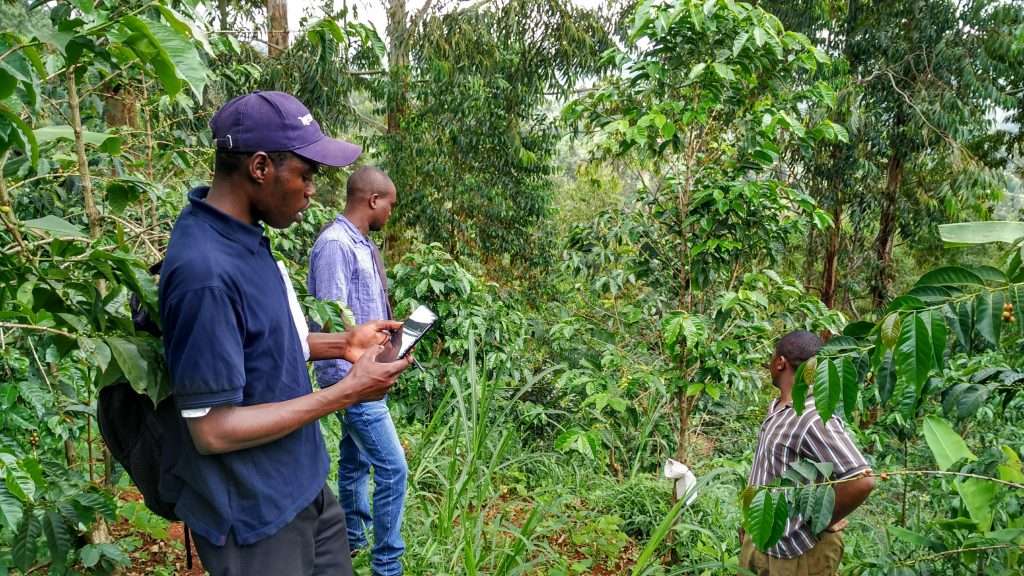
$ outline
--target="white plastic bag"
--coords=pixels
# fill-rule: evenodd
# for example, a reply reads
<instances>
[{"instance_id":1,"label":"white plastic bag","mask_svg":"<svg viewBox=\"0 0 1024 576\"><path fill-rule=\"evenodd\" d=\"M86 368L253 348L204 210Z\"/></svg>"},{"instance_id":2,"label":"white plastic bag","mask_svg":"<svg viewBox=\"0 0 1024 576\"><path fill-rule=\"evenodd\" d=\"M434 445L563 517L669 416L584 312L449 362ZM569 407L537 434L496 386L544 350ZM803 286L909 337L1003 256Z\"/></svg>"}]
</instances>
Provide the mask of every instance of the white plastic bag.
<instances>
[{"instance_id":1,"label":"white plastic bag","mask_svg":"<svg viewBox=\"0 0 1024 576\"><path fill-rule=\"evenodd\" d=\"M675 493L676 501L686 496L686 501L685 505L688 506L696 499L697 493L696 487L697 483L697 478L689 468L684 464L673 459L668 459L665 464L664 473L665 477L674 481Z\"/></svg>"}]
</instances>

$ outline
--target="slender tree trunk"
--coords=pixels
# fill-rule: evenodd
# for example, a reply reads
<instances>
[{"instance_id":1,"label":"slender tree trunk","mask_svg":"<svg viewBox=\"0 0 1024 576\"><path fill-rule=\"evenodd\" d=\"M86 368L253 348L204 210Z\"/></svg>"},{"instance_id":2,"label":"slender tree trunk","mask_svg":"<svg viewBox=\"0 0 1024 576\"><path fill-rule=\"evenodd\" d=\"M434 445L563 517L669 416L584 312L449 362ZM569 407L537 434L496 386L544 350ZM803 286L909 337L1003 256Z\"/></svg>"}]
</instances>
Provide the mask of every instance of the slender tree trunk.
<instances>
[{"instance_id":1,"label":"slender tree trunk","mask_svg":"<svg viewBox=\"0 0 1024 576\"><path fill-rule=\"evenodd\" d=\"M18 228L18 220L13 210L8 192L6 186L6 181L3 175L3 171L10 149L0 154L0 220L22 250L23 258L30 259L33 257L23 239Z\"/></svg>"},{"instance_id":2,"label":"slender tree trunk","mask_svg":"<svg viewBox=\"0 0 1024 576\"><path fill-rule=\"evenodd\" d=\"M78 167L83 193L85 211L88 219L90 235L95 240L100 234L101 225L99 212L95 204L91 179L88 162L85 151L85 146L75 74L75 67L70 67L67 72L67 86L72 125L74 136Z\"/></svg>"},{"instance_id":3,"label":"slender tree trunk","mask_svg":"<svg viewBox=\"0 0 1024 576\"><path fill-rule=\"evenodd\" d=\"M817 230L812 226L806 237L806 249L803 270L803 281L805 286L809 287L813 285L816 274L816 266L818 257L817 244Z\"/></svg>"},{"instance_id":4,"label":"slender tree trunk","mask_svg":"<svg viewBox=\"0 0 1024 576\"><path fill-rule=\"evenodd\" d=\"M821 293L821 300L828 308L835 308L835 302L837 290L837 263L842 231L842 208L841 197L837 195L832 214L834 224L828 235L824 260Z\"/></svg>"},{"instance_id":5,"label":"slender tree trunk","mask_svg":"<svg viewBox=\"0 0 1024 576\"><path fill-rule=\"evenodd\" d=\"M408 33L408 16L406 0L391 0L388 6L387 15L388 19L387 28L389 43L389 74L391 81L391 90L387 110L387 134L395 134L400 131L401 119L405 112L407 95L407 71L409 54Z\"/></svg>"},{"instance_id":6,"label":"slender tree trunk","mask_svg":"<svg viewBox=\"0 0 1024 576\"><path fill-rule=\"evenodd\" d=\"M287 4L287 0L267 0L268 26L268 52L269 56L274 57L287 49L289 42Z\"/></svg>"},{"instance_id":7,"label":"slender tree trunk","mask_svg":"<svg viewBox=\"0 0 1024 576\"><path fill-rule=\"evenodd\" d=\"M692 411L697 401L697 397L692 398L686 394L685 388L678 393L679 427L677 438L677 449L675 455L675 459L680 462L685 464L688 459L689 441L689 430Z\"/></svg>"},{"instance_id":8,"label":"slender tree trunk","mask_svg":"<svg viewBox=\"0 0 1024 576\"><path fill-rule=\"evenodd\" d=\"M878 233L875 240L875 249L877 268L871 292L874 306L877 309L882 307L888 299L892 282L892 254L897 222L897 210L899 191L903 174L903 158L899 152L894 152L889 160L887 168L887 180L882 203Z\"/></svg>"},{"instance_id":9,"label":"slender tree trunk","mask_svg":"<svg viewBox=\"0 0 1024 576\"><path fill-rule=\"evenodd\" d=\"M217 0L217 5L219 17L219 30L224 31L229 30L229 23L228 0Z\"/></svg>"}]
</instances>

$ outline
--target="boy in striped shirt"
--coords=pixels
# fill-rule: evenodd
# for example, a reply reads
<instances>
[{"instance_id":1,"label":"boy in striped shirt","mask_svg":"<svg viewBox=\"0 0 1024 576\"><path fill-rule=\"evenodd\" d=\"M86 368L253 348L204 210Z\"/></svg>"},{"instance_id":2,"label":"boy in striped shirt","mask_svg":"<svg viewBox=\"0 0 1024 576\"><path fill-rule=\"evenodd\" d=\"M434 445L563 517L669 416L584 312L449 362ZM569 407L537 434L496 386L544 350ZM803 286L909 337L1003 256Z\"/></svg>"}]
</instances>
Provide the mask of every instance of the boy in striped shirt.
<instances>
[{"instance_id":1,"label":"boy in striped shirt","mask_svg":"<svg viewBox=\"0 0 1024 576\"><path fill-rule=\"evenodd\" d=\"M790 518L781 539L765 553L756 549L751 539L741 533L742 544L740 566L759 576L830 576L837 574L843 551L842 530L847 525L846 517L864 502L875 486L869 465L851 439L838 414L823 422L815 407L813 397L808 396L803 413L799 416L793 408L792 392L796 369L819 351L823 344L820 338L811 332L797 331L786 335L777 344L769 367L774 385L781 394L770 406L761 429L748 484L754 486L768 485L783 474L790 465L800 459L833 463L834 480L848 480L835 484L835 505L830 526L820 534L813 534L809 522L798 516Z\"/></svg>"}]
</instances>

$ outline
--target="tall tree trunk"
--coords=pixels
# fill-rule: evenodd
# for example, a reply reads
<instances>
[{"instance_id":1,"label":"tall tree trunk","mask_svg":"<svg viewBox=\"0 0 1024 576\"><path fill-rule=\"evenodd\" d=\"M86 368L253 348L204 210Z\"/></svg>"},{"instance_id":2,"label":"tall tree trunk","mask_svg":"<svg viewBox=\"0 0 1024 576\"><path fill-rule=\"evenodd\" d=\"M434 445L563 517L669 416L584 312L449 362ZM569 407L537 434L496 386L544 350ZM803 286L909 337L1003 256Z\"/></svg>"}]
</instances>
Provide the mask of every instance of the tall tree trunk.
<instances>
[{"instance_id":1,"label":"tall tree trunk","mask_svg":"<svg viewBox=\"0 0 1024 576\"><path fill-rule=\"evenodd\" d=\"M387 12L387 31L389 42L389 72L391 87L387 109L387 134L397 134L401 124L401 118L404 113L407 94L407 71L409 55L408 30L408 16L406 0L390 0Z\"/></svg>"},{"instance_id":2,"label":"tall tree trunk","mask_svg":"<svg viewBox=\"0 0 1024 576\"><path fill-rule=\"evenodd\" d=\"M217 4L219 17L219 28L221 31L225 31L229 30L229 23L228 0L217 0Z\"/></svg>"},{"instance_id":3,"label":"tall tree trunk","mask_svg":"<svg viewBox=\"0 0 1024 576\"><path fill-rule=\"evenodd\" d=\"M811 226L806 238L806 249L803 270L803 282L806 287L812 286L816 277L816 267L818 255L817 244L817 230Z\"/></svg>"},{"instance_id":4,"label":"tall tree trunk","mask_svg":"<svg viewBox=\"0 0 1024 576\"><path fill-rule=\"evenodd\" d=\"M287 5L287 0L267 0L268 26L268 52L269 56L274 57L287 49L289 41Z\"/></svg>"},{"instance_id":5,"label":"tall tree trunk","mask_svg":"<svg viewBox=\"0 0 1024 576\"><path fill-rule=\"evenodd\" d=\"M94 201L92 183L86 154L80 110L79 96L77 90L75 72L75 67L73 66L67 70L67 88L78 167L84 200L84 206L88 221L91 238L96 239L100 234L100 215Z\"/></svg>"},{"instance_id":6,"label":"tall tree trunk","mask_svg":"<svg viewBox=\"0 0 1024 576\"><path fill-rule=\"evenodd\" d=\"M904 161L901 153L894 151L888 162L886 183L879 222L879 229L875 241L875 249L877 268L871 292L874 306L877 309L882 307L888 299L892 282L892 255L897 219L897 210L899 191L903 174L903 167Z\"/></svg>"},{"instance_id":7,"label":"tall tree trunk","mask_svg":"<svg viewBox=\"0 0 1024 576\"><path fill-rule=\"evenodd\" d=\"M825 256L823 264L823 270L821 292L821 300L828 308L835 308L835 302L837 290L837 263L842 231L842 209L841 196L837 194L832 214L834 225L829 231L826 246Z\"/></svg>"}]
</instances>

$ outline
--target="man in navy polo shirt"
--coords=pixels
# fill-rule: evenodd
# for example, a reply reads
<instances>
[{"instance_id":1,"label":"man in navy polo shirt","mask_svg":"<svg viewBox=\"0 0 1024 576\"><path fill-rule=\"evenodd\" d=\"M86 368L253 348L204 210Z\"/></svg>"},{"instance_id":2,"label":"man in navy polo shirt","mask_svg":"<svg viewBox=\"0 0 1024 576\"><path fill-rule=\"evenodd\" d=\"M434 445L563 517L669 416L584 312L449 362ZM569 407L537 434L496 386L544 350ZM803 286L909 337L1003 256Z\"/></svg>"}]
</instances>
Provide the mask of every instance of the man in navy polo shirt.
<instances>
[{"instance_id":1,"label":"man in navy polo shirt","mask_svg":"<svg viewBox=\"0 0 1024 576\"><path fill-rule=\"evenodd\" d=\"M317 419L353 404L382 398L411 360L377 363L387 331L401 326L393 322L373 322L339 335L309 335L309 360L341 357L354 362L351 373L334 385L314 393L307 372L303 343L294 323L286 284L273 258L261 224L283 229L299 219L316 189L312 181L319 165L346 166L360 155L358 146L326 137L306 107L292 96L278 92L256 92L229 101L210 121L217 148L213 186L196 188L175 225L161 273L160 306L166 355L175 399L192 442L184 442L178 460L160 490L173 492L177 513L193 531L204 567L213 575L246 574L317 575L352 574L343 513L331 491L325 487L329 461Z\"/></svg>"}]
</instances>

